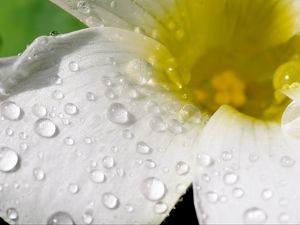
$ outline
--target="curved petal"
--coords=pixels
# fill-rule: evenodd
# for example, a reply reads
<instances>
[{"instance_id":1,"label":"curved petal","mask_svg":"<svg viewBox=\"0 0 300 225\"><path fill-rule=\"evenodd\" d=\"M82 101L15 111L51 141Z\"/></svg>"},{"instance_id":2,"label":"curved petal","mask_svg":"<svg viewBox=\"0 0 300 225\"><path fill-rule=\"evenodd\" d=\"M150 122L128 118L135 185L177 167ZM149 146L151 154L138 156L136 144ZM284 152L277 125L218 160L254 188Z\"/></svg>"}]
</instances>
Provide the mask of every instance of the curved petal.
<instances>
[{"instance_id":1,"label":"curved petal","mask_svg":"<svg viewBox=\"0 0 300 225\"><path fill-rule=\"evenodd\" d=\"M177 113L182 104L153 82L154 70L160 70L145 62L150 47L159 45L144 36L123 30L110 28L92 28L69 34L53 37L40 37L19 57L5 63L1 61L1 83L5 93L0 108L1 114L0 183L0 215L10 223L27 224L91 224L158 224L166 217L192 180L191 161L195 156L190 147L200 131L201 123L196 125L180 120Z\"/></svg>"},{"instance_id":2,"label":"curved petal","mask_svg":"<svg viewBox=\"0 0 300 225\"><path fill-rule=\"evenodd\" d=\"M205 224L298 224L300 220L300 216L298 211L300 199L300 183L297 178L300 174L299 166L300 156L299 150L297 146L287 146L279 125L271 123L265 123L243 116L230 107L224 106L215 113L206 126L199 141L201 152L197 157L196 176L194 184L195 202L199 222Z\"/></svg>"}]
</instances>

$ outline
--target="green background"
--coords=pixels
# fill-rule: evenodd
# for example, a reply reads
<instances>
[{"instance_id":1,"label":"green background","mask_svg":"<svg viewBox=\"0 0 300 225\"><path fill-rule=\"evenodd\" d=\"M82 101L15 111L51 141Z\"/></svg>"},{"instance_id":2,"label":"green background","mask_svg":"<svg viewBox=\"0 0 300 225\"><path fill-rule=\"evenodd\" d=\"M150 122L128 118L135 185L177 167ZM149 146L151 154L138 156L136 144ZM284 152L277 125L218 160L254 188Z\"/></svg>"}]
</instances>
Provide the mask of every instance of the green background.
<instances>
[{"instance_id":1,"label":"green background","mask_svg":"<svg viewBox=\"0 0 300 225\"><path fill-rule=\"evenodd\" d=\"M16 55L24 50L28 44L29 44L37 37L43 35L48 35L51 31L56 31L60 33L65 33L84 28L85 26L76 19L60 8L52 3L48 0L0 0L0 57Z\"/></svg>"}]
</instances>

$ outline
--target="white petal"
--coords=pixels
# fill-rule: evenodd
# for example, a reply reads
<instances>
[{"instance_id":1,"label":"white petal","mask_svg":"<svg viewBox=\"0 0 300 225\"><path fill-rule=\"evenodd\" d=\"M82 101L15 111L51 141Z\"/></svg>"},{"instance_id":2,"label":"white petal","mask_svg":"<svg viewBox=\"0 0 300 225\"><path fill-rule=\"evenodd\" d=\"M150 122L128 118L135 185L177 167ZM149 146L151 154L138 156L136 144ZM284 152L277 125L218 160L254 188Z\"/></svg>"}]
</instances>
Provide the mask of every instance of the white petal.
<instances>
[{"instance_id":1,"label":"white petal","mask_svg":"<svg viewBox=\"0 0 300 225\"><path fill-rule=\"evenodd\" d=\"M182 104L153 83L153 67L145 61L150 47L158 44L138 34L113 28L94 28L55 37L39 37L20 57L0 61L1 83L8 95L2 95L6 100L1 102L0 165L0 216L11 223L28 224L44 224L50 220L65 224L72 221L77 224L91 223L98 224L158 224L165 218L183 192L181 187L189 187L193 174L190 164L195 155L190 146L200 131L201 126L177 121L177 112Z\"/></svg>"},{"instance_id":2,"label":"white petal","mask_svg":"<svg viewBox=\"0 0 300 225\"><path fill-rule=\"evenodd\" d=\"M215 113L206 126L199 141L199 154L197 157L197 168L194 186L195 205L197 209L198 218L200 223L215 224L298 224L300 221L299 209L300 205L300 183L298 178L300 175L300 154L298 146L287 146L282 134L279 124L269 123L265 123L245 116L239 113L230 107L224 106Z\"/></svg>"}]
</instances>

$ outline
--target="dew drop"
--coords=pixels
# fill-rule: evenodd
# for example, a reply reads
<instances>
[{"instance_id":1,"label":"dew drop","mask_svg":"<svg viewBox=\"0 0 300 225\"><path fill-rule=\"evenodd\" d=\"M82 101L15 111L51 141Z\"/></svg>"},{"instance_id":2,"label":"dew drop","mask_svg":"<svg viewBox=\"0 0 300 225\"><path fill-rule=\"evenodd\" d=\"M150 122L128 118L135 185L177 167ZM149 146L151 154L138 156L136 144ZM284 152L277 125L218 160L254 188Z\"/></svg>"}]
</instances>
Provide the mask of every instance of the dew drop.
<instances>
[{"instance_id":1,"label":"dew drop","mask_svg":"<svg viewBox=\"0 0 300 225\"><path fill-rule=\"evenodd\" d=\"M147 178L142 181L141 190L141 191L145 198L151 201L157 201L163 198L166 193L166 189L165 185L162 181L157 178L153 177L148 177L150 178Z\"/></svg>"},{"instance_id":2,"label":"dew drop","mask_svg":"<svg viewBox=\"0 0 300 225\"><path fill-rule=\"evenodd\" d=\"M149 124L151 129L156 132L162 132L166 130L167 128L167 126L163 119L159 116L154 116L150 121L150 123Z\"/></svg>"},{"instance_id":3,"label":"dew drop","mask_svg":"<svg viewBox=\"0 0 300 225\"><path fill-rule=\"evenodd\" d=\"M72 217L71 216L71 215L65 212L57 212L53 214L52 214L47 221L47 225L73 225L75 224Z\"/></svg>"},{"instance_id":4,"label":"dew drop","mask_svg":"<svg viewBox=\"0 0 300 225\"><path fill-rule=\"evenodd\" d=\"M134 137L133 133L128 129L123 130L123 133L122 134L124 138L129 139L133 139Z\"/></svg>"},{"instance_id":5,"label":"dew drop","mask_svg":"<svg viewBox=\"0 0 300 225\"><path fill-rule=\"evenodd\" d=\"M130 121L132 116L131 115L125 108L122 104L118 103L112 103L108 109L107 114L108 119L112 122L118 124L128 124Z\"/></svg>"},{"instance_id":6,"label":"dew drop","mask_svg":"<svg viewBox=\"0 0 300 225\"><path fill-rule=\"evenodd\" d=\"M75 142L74 139L73 139L70 137L66 137L64 140L64 144L70 146L74 145Z\"/></svg>"},{"instance_id":7,"label":"dew drop","mask_svg":"<svg viewBox=\"0 0 300 225\"><path fill-rule=\"evenodd\" d=\"M288 156L283 156L280 160L281 165L284 167L293 167L295 164L296 163L295 160Z\"/></svg>"},{"instance_id":8,"label":"dew drop","mask_svg":"<svg viewBox=\"0 0 300 225\"><path fill-rule=\"evenodd\" d=\"M15 120L19 120L21 117L22 111L20 107L15 103L11 101L7 101L1 104L1 114L5 119L13 121Z\"/></svg>"},{"instance_id":9,"label":"dew drop","mask_svg":"<svg viewBox=\"0 0 300 225\"><path fill-rule=\"evenodd\" d=\"M141 59L134 59L130 61L126 67L126 71L128 75L128 79L136 84L140 85L144 85L149 81L152 76L152 68L150 64L148 64L145 60Z\"/></svg>"},{"instance_id":10,"label":"dew drop","mask_svg":"<svg viewBox=\"0 0 300 225\"><path fill-rule=\"evenodd\" d=\"M69 183L68 190L69 192L73 194L75 194L79 192L79 188L77 184L71 183L70 185Z\"/></svg>"},{"instance_id":11,"label":"dew drop","mask_svg":"<svg viewBox=\"0 0 300 225\"><path fill-rule=\"evenodd\" d=\"M50 120L49 119L41 118L36 121L34 127L36 133L42 137L49 138L51 138L57 135L58 131L58 129L56 125Z\"/></svg>"},{"instance_id":12,"label":"dew drop","mask_svg":"<svg viewBox=\"0 0 300 225\"><path fill-rule=\"evenodd\" d=\"M261 196L264 200L268 200L272 198L273 196L273 192L272 191L268 189L264 189L261 194Z\"/></svg>"},{"instance_id":13,"label":"dew drop","mask_svg":"<svg viewBox=\"0 0 300 225\"><path fill-rule=\"evenodd\" d=\"M279 219L278 219L281 224L288 224L290 219L290 216L286 213L282 213L279 215Z\"/></svg>"},{"instance_id":14,"label":"dew drop","mask_svg":"<svg viewBox=\"0 0 300 225\"><path fill-rule=\"evenodd\" d=\"M93 215L91 211L86 211L83 215L83 220L84 224L92 224L93 220L94 220Z\"/></svg>"},{"instance_id":15,"label":"dew drop","mask_svg":"<svg viewBox=\"0 0 300 225\"><path fill-rule=\"evenodd\" d=\"M185 175L189 172L190 168L188 164L182 161L181 161L177 163L176 166L176 171L178 175L181 175L179 176Z\"/></svg>"},{"instance_id":16,"label":"dew drop","mask_svg":"<svg viewBox=\"0 0 300 225\"><path fill-rule=\"evenodd\" d=\"M146 142L141 141L137 143L136 147L136 151L141 154L150 154L152 152L152 148L145 143Z\"/></svg>"},{"instance_id":17,"label":"dew drop","mask_svg":"<svg viewBox=\"0 0 300 225\"><path fill-rule=\"evenodd\" d=\"M105 156L102 161L104 167L108 169L110 169L114 167L115 165L115 161L113 157L109 156Z\"/></svg>"},{"instance_id":18,"label":"dew drop","mask_svg":"<svg viewBox=\"0 0 300 225\"><path fill-rule=\"evenodd\" d=\"M55 100L60 100L64 98L64 94L60 91L58 90L56 90L52 92L52 98Z\"/></svg>"},{"instance_id":19,"label":"dew drop","mask_svg":"<svg viewBox=\"0 0 300 225\"><path fill-rule=\"evenodd\" d=\"M6 210L7 218L13 221L17 221L19 217L18 212L15 208L9 208Z\"/></svg>"},{"instance_id":20,"label":"dew drop","mask_svg":"<svg viewBox=\"0 0 300 225\"><path fill-rule=\"evenodd\" d=\"M233 185L234 184L238 181L239 177L234 173L233 172L229 172L227 173L223 176L223 180L225 184L229 185Z\"/></svg>"},{"instance_id":21,"label":"dew drop","mask_svg":"<svg viewBox=\"0 0 300 225\"><path fill-rule=\"evenodd\" d=\"M71 72L75 72L79 71L80 68L77 62L73 61L70 61L72 62L69 62L69 68Z\"/></svg>"},{"instance_id":22,"label":"dew drop","mask_svg":"<svg viewBox=\"0 0 300 225\"><path fill-rule=\"evenodd\" d=\"M98 170L95 170L91 172L91 180L96 183L102 183L104 182L106 178L104 173L102 171Z\"/></svg>"},{"instance_id":23,"label":"dew drop","mask_svg":"<svg viewBox=\"0 0 300 225\"><path fill-rule=\"evenodd\" d=\"M225 152L222 152L222 159L225 161L230 161L232 158L233 157L232 152L227 151L223 151Z\"/></svg>"},{"instance_id":24,"label":"dew drop","mask_svg":"<svg viewBox=\"0 0 300 225\"><path fill-rule=\"evenodd\" d=\"M183 133L183 127L182 125L178 120L174 119L170 119L168 122L168 127L169 131L170 131L175 134L179 134Z\"/></svg>"},{"instance_id":25,"label":"dew drop","mask_svg":"<svg viewBox=\"0 0 300 225\"><path fill-rule=\"evenodd\" d=\"M186 104L181 108L179 113L181 118L183 120L197 124L199 124L201 121L201 114L198 108L192 104Z\"/></svg>"},{"instance_id":26,"label":"dew drop","mask_svg":"<svg viewBox=\"0 0 300 225\"><path fill-rule=\"evenodd\" d=\"M17 153L11 149L7 147L2 147L0 150L0 171L3 172L8 172L12 171L17 168L17 166L19 162L19 157Z\"/></svg>"},{"instance_id":27,"label":"dew drop","mask_svg":"<svg viewBox=\"0 0 300 225\"><path fill-rule=\"evenodd\" d=\"M119 200L114 194L110 193L104 193L102 196L102 201L103 205L109 209L113 209L117 208L119 204Z\"/></svg>"},{"instance_id":28,"label":"dew drop","mask_svg":"<svg viewBox=\"0 0 300 225\"><path fill-rule=\"evenodd\" d=\"M104 96L108 98L109 99L116 99L117 97L117 95L115 93L113 89L109 88L107 88L104 92Z\"/></svg>"},{"instance_id":29,"label":"dew drop","mask_svg":"<svg viewBox=\"0 0 300 225\"><path fill-rule=\"evenodd\" d=\"M160 109L157 103L150 100L151 101L149 101L145 104L145 108L147 112L151 113L156 114L160 113Z\"/></svg>"},{"instance_id":30,"label":"dew drop","mask_svg":"<svg viewBox=\"0 0 300 225\"><path fill-rule=\"evenodd\" d=\"M128 204L127 203L126 208L127 212L131 212L130 213L134 211L134 209L132 205Z\"/></svg>"},{"instance_id":31,"label":"dew drop","mask_svg":"<svg viewBox=\"0 0 300 225\"><path fill-rule=\"evenodd\" d=\"M213 157L212 159L209 155L204 154L200 154L197 156L197 160L200 166L203 167L209 167L213 165L214 163Z\"/></svg>"},{"instance_id":32,"label":"dew drop","mask_svg":"<svg viewBox=\"0 0 300 225\"><path fill-rule=\"evenodd\" d=\"M6 135L9 136L13 136L14 135L14 131L10 128L7 128L5 131Z\"/></svg>"},{"instance_id":33,"label":"dew drop","mask_svg":"<svg viewBox=\"0 0 300 225\"><path fill-rule=\"evenodd\" d=\"M245 223L248 224L261 224L266 222L267 218L267 216L266 212L259 208L255 207L248 209L244 212L243 218Z\"/></svg>"},{"instance_id":34,"label":"dew drop","mask_svg":"<svg viewBox=\"0 0 300 225\"><path fill-rule=\"evenodd\" d=\"M66 114L70 115L74 115L78 114L78 108L75 104L71 103L67 103L64 107L64 110Z\"/></svg>"},{"instance_id":35,"label":"dew drop","mask_svg":"<svg viewBox=\"0 0 300 225\"><path fill-rule=\"evenodd\" d=\"M87 92L86 95L87 100L90 101L96 101L97 99L94 93L92 92Z\"/></svg>"},{"instance_id":36,"label":"dew drop","mask_svg":"<svg viewBox=\"0 0 300 225\"><path fill-rule=\"evenodd\" d=\"M219 197L217 193L213 191L210 191L206 193L206 195L208 202L212 203L216 203L219 199Z\"/></svg>"},{"instance_id":37,"label":"dew drop","mask_svg":"<svg viewBox=\"0 0 300 225\"><path fill-rule=\"evenodd\" d=\"M145 164L147 168L152 169L156 168L157 165L156 164L153 160L149 159L147 159L146 161L145 159Z\"/></svg>"},{"instance_id":38,"label":"dew drop","mask_svg":"<svg viewBox=\"0 0 300 225\"><path fill-rule=\"evenodd\" d=\"M167 204L162 202L159 202L155 204L154 207L154 212L157 214L162 214L167 212L168 208Z\"/></svg>"},{"instance_id":39,"label":"dew drop","mask_svg":"<svg viewBox=\"0 0 300 225\"><path fill-rule=\"evenodd\" d=\"M176 187L176 193L182 195L185 193L186 193L187 187L186 185L182 184L178 184Z\"/></svg>"},{"instance_id":40,"label":"dew drop","mask_svg":"<svg viewBox=\"0 0 300 225\"><path fill-rule=\"evenodd\" d=\"M233 197L238 199L243 197L245 193L243 189L241 188L234 188L232 191L232 193Z\"/></svg>"},{"instance_id":41,"label":"dew drop","mask_svg":"<svg viewBox=\"0 0 300 225\"><path fill-rule=\"evenodd\" d=\"M34 169L33 170L33 174L34 178L38 181L41 181L45 179L45 172L40 168L36 168Z\"/></svg>"}]
</instances>

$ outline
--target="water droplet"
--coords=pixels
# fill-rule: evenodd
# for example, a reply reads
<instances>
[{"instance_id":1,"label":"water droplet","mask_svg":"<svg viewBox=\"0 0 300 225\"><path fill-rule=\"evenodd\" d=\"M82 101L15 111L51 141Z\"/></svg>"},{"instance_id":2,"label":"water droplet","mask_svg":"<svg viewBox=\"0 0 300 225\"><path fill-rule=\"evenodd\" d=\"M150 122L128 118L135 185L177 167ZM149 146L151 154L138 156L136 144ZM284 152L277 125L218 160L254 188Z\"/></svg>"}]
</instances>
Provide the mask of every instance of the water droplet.
<instances>
[{"instance_id":1,"label":"water droplet","mask_svg":"<svg viewBox=\"0 0 300 225\"><path fill-rule=\"evenodd\" d=\"M36 168L34 169L33 170L33 174L34 178L38 181L41 181L45 179L45 172L40 168Z\"/></svg>"},{"instance_id":2,"label":"water droplet","mask_svg":"<svg viewBox=\"0 0 300 225\"><path fill-rule=\"evenodd\" d=\"M36 116L40 118L45 117L47 114L47 110L45 106L38 104L34 104L32 107L32 113Z\"/></svg>"},{"instance_id":3,"label":"water droplet","mask_svg":"<svg viewBox=\"0 0 300 225\"><path fill-rule=\"evenodd\" d=\"M141 187L142 194L143 194L145 198L151 201L157 201L163 198L166 192L166 188L164 183L160 180L158 178L152 177L150 177L143 180Z\"/></svg>"},{"instance_id":4,"label":"water droplet","mask_svg":"<svg viewBox=\"0 0 300 225\"><path fill-rule=\"evenodd\" d=\"M219 197L217 193L212 191L210 191L206 193L206 195L208 202L212 203L216 203L219 199Z\"/></svg>"},{"instance_id":5,"label":"water droplet","mask_svg":"<svg viewBox=\"0 0 300 225\"><path fill-rule=\"evenodd\" d=\"M233 198L234 197L238 199L243 197L245 193L243 189L241 188L234 188L232 191Z\"/></svg>"},{"instance_id":6,"label":"water droplet","mask_svg":"<svg viewBox=\"0 0 300 225\"><path fill-rule=\"evenodd\" d=\"M93 182L98 183L102 183L104 182L106 178L104 173L102 171L98 170L95 170L91 172L91 178Z\"/></svg>"},{"instance_id":7,"label":"water droplet","mask_svg":"<svg viewBox=\"0 0 300 225\"><path fill-rule=\"evenodd\" d=\"M183 106L180 111L179 114L182 119L183 120L194 123L199 124L201 121L201 114L198 108L192 104L187 104Z\"/></svg>"},{"instance_id":8,"label":"water droplet","mask_svg":"<svg viewBox=\"0 0 300 225\"><path fill-rule=\"evenodd\" d=\"M93 220L94 220L93 215L94 214L90 211L86 211L83 215L83 220L84 224L92 224Z\"/></svg>"},{"instance_id":9,"label":"water droplet","mask_svg":"<svg viewBox=\"0 0 300 225\"><path fill-rule=\"evenodd\" d=\"M132 116L125 108L122 104L118 103L112 103L108 109L107 114L109 120L114 123L119 124L127 124L132 120Z\"/></svg>"},{"instance_id":10,"label":"water droplet","mask_svg":"<svg viewBox=\"0 0 300 225\"><path fill-rule=\"evenodd\" d=\"M85 0L81 0L77 2L77 8L79 12L85 14L89 14L91 9L90 8L88 4Z\"/></svg>"},{"instance_id":11,"label":"water droplet","mask_svg":"<svg viewBox=\"0 0 300 225\"><path fill-rule=\"evenodd\" d=\"M119 200L114 194L110 193L104 193L102 196L102 202L106 208L107 207L109 209L113 209L117 208L119 204Z\"/></svg>"},{"instance_id":12,"label":"water droplet","mask_svg":"<svg viewBox=\"0 0 300 225\"><path fill-rule=\"evenodd\" d=\"M41 118L42 119L38 119L35 123L35 126L34 126L36 133L42 137L49 138L51 138L57 135L58 131L58 129L56 125L50 120L49 119Z\"/></svg>"},{"instance_id":13,"label":"water droplet","mask_svg":"<svg viewBox=\"0 0 300 225\"><path fill-rule=\"evenodd\" d=\"M147 112L151 113L156 114L160 113L160 109L157 103L150 100L151 101L149 101L145 104L145 108Z\"/></svg>"},{"instance_id":14,"label":"water droplet","mask_svg":"<svg viewBox=\"0 0 300 225\"><path fill-rule=\"evenodd\" d=\"M183 133L183 129L184 130L182 125L178 120L174 119L170 119L169 121L168 119L168 128L171 132L175 134L179 134Z\"/></svg>"},{"instance_id":15,"label":"water droplet","mask_svg":"<svg viewBox=\"0 0 300 225\"><path fill-rule=\"evenodd\" d=\"M296 163L295 160L288 156L283 156L280 160L281 165L284 167L293 167L295 164Z\"/></svg>"},{"instance_id":16,"label":"water droplet","mask_svg":"<svg viewBox=\"0 0 300 225\"><path fill-rule=\"evenodd\" d=\"M70 115L74 115L78 114L78 109L76 105L72 103L68 103L64 106L64 110L66 114Z\"/></svg>"},{"instance_id":17,"label":"water droplet","mask_svg":"<svg viewBox=\"0 0 300 225\"><path fill-rule=\"evenodd\" d=\"M152 69L151 65L146 62L145 60L141 59L132 59L128 64L126 68L127 76L128 74L128 79L136 84L141 85L145 85L150 79L153 75L152 74Z\"/></svg>"},{"instance_id":18,"label":"water droplet","mask_svg":"<svg viewBox=\"0 0 300 225\"><path fill-rule=\"evenodd\" d=\"M154 207L154 212L158 214L162 214L167 212L168 208L167 204L166 204L162 202L159 202L155 204Z\"/></svg>"},{"instance_id":19,"label":"water droplet","mask_svg":"<svg viewBox=\"0 0 300 225\"><path fill-rule=\"evenodd\" d=\"M208 155L204 154L200 154L197 156L197 160L200 166L203 167L209 167L213 165L214 164L214 160Z\"/></svg>"},{"instance_id":20,"label":"water droplet","mask_svg":"<svg viewBox=\"0 0 300 225\"><path fill-rule=\"evenodd\" d=\"M116 1L112 0L110 4L111 9L112 8L116 8L117 4Z\"/></svg>"},{"instance_id":21,"label":"water droplet","mask_svg":"<svg viewBox=\"0 0 300 225\"><path fill-rule=\"evenodd\" d=\"M282 213L279 215L279 219L278 219L281 224L288 224L290 219L290 216L286 213Z\"/></svg>"},{"instance_id":22,"label":"water droplet","mask_svg":"<svg viewBox=\"0 0 300 225\"><path fill-rule=\"evenodd\" d=\"M179 176L185 175L189 172L190 168L188 164L182 161L181 161L177 163L176 166L176 171L178 175L181 175Z\"/></svg>"},{"instance_id":23,"label":"water droplet","mask_svg":"<svg viewBox=\"0 0 300 225\"><path fill-rule=\"evenodd\" d=\"M126 208L127 212L131 212L130 213L134 211L134 209L132 205L128 204L127 203Z\"/></svg>"},{"instance_id":24,"label":"water droplet","mask_svg":"<svg viewBox=\"0 0 300 225\"><path fill-rule=\"evenodd\" d=\"M232 158L233 157L232 152L227 151L223 151L225 152L222 152L222 159L225 161L230 161Z\"/></svg>"},{"instance_id":25,"label":"water droplet","mask_svg":"<svg viewBox=\"0 0 300 225\"><path fill-rule=\"evenodd\" d=\"M64 140L64 144L70 146L74 145L75 142L74 139L73 139L70 137L66 137Z\"/></svg>"},{"instance_id":26,"label":"water droplet","mask_svg":"<svg viewBox=\"0 0 300 225\"><path fill-rule=\"evenodd\" d=\"M133 133L128 129L124 129L126 130L123 130L123 134L122 134L124 138L129 139L133 139L134 137Z\"/></svg>"},{"instance_id":27,"label":"water droplet","mask_svg":"<svg viewBox=\"0 0 300 225\"><path fill-rule=\"evenodd\" d=\"M138 142L136 147L136 151L141 154L150 154L152 152L152 148L149 146L144 142L140 141L141 142Z\"/></svg>"},{"instance_id":28,"label":"water droplet","mask_svg":"<svg viewBox=\"0 0 300 225\"><path fill-rule=\"evenodd\" d=\"M60 91L58 90L56 90L52 92L52 98L55 100L60 100L64 98L64 94Z\"/></svg>"},{"instance_id":29,"label":"water droplet","mask_svg":"<svg viewBox=\"0 0 300 225\"><path fill-rule=\"evenodd\" d=\"M97 99L94 93L90 92L87 92L86 95L87 100L90 101L96 101Z\"/></svg>"},{"instance_id":30,"label":"water droplet","mask_svg":"<svg viewBox=\"0 0 300 225\"><path fill-rule=\"evenodd\" d=\"M18 212L15 208L8 208L6 212L7 216L7 218L13 221L17 221L19 217Z\"/></svg>"},{"instance_id":31,"label":"water droplet","mask_svg":"<svg viewBox=\"0 0 300 225\"><path fill-rule=\"evenodd\" d=\"M19 120L21 117L22 111L20 107L13 102L11 101L7 101L1 104L1 114L5 119L13 121L15 120Z\"/></svg>"},{"instance_id":32,"label":"water droplet","mask_svg":"<svg viewBox=\"0 0 300 225\"><path fill-rule=\"evenodd\" d=\"M116 99L117 97L117 96L113 89L109 88L107 88L104 92L104 96L108 98L109 99Z\"/></svg>"},{"instance_id":33,"label":"water droplet","mask_svg":"<svg viewBox=\"0 0 300 225\"><path fill-rule=\"evenodd\" d=\"M75 72L79 71L80 68L79 67L78 63L74 61L70 61L72 62L69 62L69 68L71 72Z\"/></svg>"},{"instance_id":34,"label":"water droplet","mask_svg":"<svg viewBox=\"0 0 300 225\"><path fill-rule=\"evenodd\" d=\"M167 126L163 119L159 116L154 116L150 121L150 123L149 124L151 129L156 132L162 132L166 130L167 128Z\"/></svg>"},{"instance_id":35,"label":"water droplet","mask_svg":"<svg viewBox=\"0 0 300 225\"><path fill-rule=\"evenodd\" d=\"M17 166L19 162L19 157L17 153L11 149L7 147L2 147L0 150L0 171L3 172L8 172L12 171L17 168Z\"/></svg>"},{"instance_id":36,"label":"water droplet","mask_svg":"<svg viewBox=\"0 0 300 225\"><path fill-rule=\"evenodd\" d=\"M79 192L79 188L77 184L73 183L71 183L70 185L69 183L68 190L69 192L73 194L75 194Z\"/></svg>"},{"instance_id":37,"label":"water droplet","mask_svg":"<svg viewBox=\"0 0 300 225\"><path fill-rule=\"evenodd\" d=\"M13 136L14 135L14 131L10 128L7 128L5 131L6 135L9 136Z\"/></svg>"},{"instance_id":38,"label":"water droplet","mask_svg":"<svg viewBox=\"0 0 300 225\"><path fill-rule=\"evenodd\" d=\"M110 169L114 167L115 166L115 162L113 157L109 156L105 156L102 161L104 167L108 169Z\"/></svg>"},{"instance_id":39,"label":"water droplet","mask_svg":"<svg viewBox=\"0 0 300 225\"><path fill-rule=\"evenodd\" d=\"M233 185L234 184L238 181L239 177L234 173L233 172L229 172L227 173L223 176L223 180L225 184L229 185Z\"/></svg>"},{"instance_id":40,"label":"water droplet","mask_svg":"<svg viewBox=\"0 0 300 225\"><path fill-rule=\"evenodd\" d=\"M256 207L254 207L245 211L243 218L245 223L248 224L261 224L265 222L266 222L267 218L267 214L263 210Z\"/></svg>"},{"instance_id":41,"label":"water droplet","mask_svg":"<svg viewBox=\"0 0 300 225\"><path fill-rule=\"evenodd\" d=\"M156 164L153 160L149 159L148 159L146 160L145 161L145 165L148 167L146 168L152 169L156 168Z\"/></svg>"},{"instance_id":42,"label":"water droplet","mask_svg":"<svg viewBox=\"0 0 300 225\"><path fill-rule=\"evenodd\" d=\"M93 138L87 137L84 138L84 143L89 145L92 144L93 140L91 139Z\"/></svg>"},{"instance_id":43,"label":"water droplet","mask_svg":"<svg viewBox=\"0 0 300 225\"><path fill-rule=\"evenodd\" d=\"M72 217L71 216L71 215L65 212L57 212L53 214L52 214L47 221L47 225L73 225L75 224Z\"/></svg>"},{"instance_id":44,"label":"water droplet","mask_svg":"<svg viewBox=\"0 0 300 225\"><path fill-rule=\"evenodd\" d=\"M261 196L264 200L268 200L272 198L273 196L273 192L272 191L268 189L264 189L261 194Z\"/></svg>"}]
</instances>

